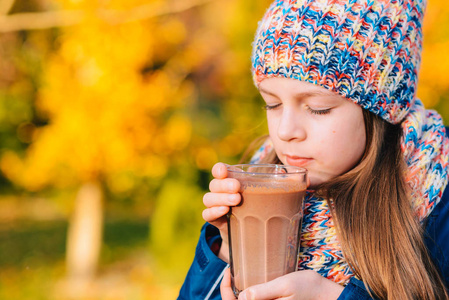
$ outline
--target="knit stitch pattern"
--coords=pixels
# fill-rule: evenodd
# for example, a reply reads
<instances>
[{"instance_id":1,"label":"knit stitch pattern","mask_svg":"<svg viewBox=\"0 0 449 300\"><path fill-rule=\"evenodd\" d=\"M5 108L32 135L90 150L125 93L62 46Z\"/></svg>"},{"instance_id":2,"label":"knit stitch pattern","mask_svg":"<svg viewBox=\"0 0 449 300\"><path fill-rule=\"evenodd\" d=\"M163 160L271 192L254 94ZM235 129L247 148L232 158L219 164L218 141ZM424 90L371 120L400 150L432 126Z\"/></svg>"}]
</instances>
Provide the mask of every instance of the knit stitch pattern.
<instances>
[{"instance_id":1,"label":"knit stitch pattern","mask_svg":"<svg viewBox=\"0 0 449 300\"><path fill-rule=\"evenodd\" d=\"M259 25L253 46L252 63L253 78L257 87L264 78L277 77L291 78L316 84L333 91L351 100L391 123L397 124L405 117L415 101L415 92L422 45L422 21L426 0L276 0L269 8Z\"/></svg>"},{"instance_id":2,"label":"knit stitch pattern","mask_svg":"<svg viewBox=\"0 0 449 300\"><path fill-rule=\"evenodd\" d=\"M408 167L405 177L412 191L412 205L418 218L421 222L430 212L441 197L448 180L449 156L449 144L447 140L445 128L441 117L435 110L426 110L418 98L416 103L402 124L403 134L401 141L401 147L404 154L404 158Z\"/></svg>"}]
</instances>

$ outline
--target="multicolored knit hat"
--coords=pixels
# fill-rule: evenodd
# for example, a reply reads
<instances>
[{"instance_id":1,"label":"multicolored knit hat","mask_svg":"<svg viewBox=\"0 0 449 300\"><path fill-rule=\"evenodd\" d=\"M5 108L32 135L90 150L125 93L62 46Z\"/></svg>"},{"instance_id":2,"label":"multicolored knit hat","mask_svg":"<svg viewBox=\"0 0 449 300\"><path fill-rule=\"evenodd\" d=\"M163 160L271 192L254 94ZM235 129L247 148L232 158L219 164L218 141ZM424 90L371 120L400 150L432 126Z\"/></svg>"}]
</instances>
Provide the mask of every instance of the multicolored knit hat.
<instances>
[{"instance_id":1,"label":"multicolored knit hat","mask_svg":"<svg viewBox=\"0 0 449 300\"><path fill-rule=\"evenodd\" d=\"M426 0L275 0L259 24L253 47L252 64L253 78L257 87L264 78L277 77L291 78L313 83L333 91L351 100L393 124L399 123L407 114L415 100L416 85L422 45L422 21Z\"/></svg>"}]
</instances>

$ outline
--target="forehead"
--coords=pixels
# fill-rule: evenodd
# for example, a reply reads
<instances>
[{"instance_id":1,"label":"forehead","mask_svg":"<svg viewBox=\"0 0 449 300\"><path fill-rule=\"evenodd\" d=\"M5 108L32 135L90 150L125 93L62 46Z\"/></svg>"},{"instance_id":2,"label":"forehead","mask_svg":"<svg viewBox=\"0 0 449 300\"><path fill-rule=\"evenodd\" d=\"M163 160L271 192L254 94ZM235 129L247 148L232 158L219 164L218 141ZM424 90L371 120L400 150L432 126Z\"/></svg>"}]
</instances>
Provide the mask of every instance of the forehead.
<instances>
[{"instance_id":1,"label":"forehead","mask_svg":"<svg viewBox=\"0 0 449 300\"><path fill-rule=\"evenodd\" d=\"M281 78L268 78L264 80L260 83L258 87L260 93L274 96L279 97L286 95L291 95L312 96L333 97L347 100L347 99L338 94L323 87L307 82L294 79L279 77Z\"/></svg>"}]
</instances>

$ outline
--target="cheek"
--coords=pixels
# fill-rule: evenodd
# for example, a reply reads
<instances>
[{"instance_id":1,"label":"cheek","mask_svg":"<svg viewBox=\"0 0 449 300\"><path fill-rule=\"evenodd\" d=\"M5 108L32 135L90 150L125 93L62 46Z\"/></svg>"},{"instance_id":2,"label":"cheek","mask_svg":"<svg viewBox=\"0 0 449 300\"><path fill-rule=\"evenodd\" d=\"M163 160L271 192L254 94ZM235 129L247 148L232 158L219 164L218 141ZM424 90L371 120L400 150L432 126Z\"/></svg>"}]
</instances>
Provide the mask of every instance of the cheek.
<instances>
[{"instance_id":1,"label":"cheek","mask_svg":"<svg viewBox=\"0 0 449 300\"><path fill-rule=\"evenodd\" d=\"M315 153L327 166L334 175L340 175L355 166L362 156L365 150L366 139L363 118L361 116L362 122L358 119L333 120L332 124L329 123L327 128L332 128L326 131L322 131L317 140L319 147L316 146Z\"/></svg>"},{"instance_id":2,"label":"cheek","mask_svg":"<svg viewBox=\"0 0 449 300\"><path fill-rule=\"evenodd\" d=\"M274 139L276 138L276 134L278 126L279 121L278 118L277 118L273 116L268 116L268 113L267 115L267 121L268 131L271 138Z\"/></svg>"},{"instance_id":3,"label":"cheek","mask_svg":"<svg viewBox=\"0 0 449 300\"><path fill-rule=\"evenodd\" d=\"M329 151L332 151L335 163L339 167L340 171L345 172L353 168L359 161L363 155L365 149L366 143L366 139L364 126L360 127L354 127L358 129L354 131L354 128L348 128L340 132L336 132L332 134L333 138L333 143L334 147L329 147Z\"/></svg>"}]
</instances>

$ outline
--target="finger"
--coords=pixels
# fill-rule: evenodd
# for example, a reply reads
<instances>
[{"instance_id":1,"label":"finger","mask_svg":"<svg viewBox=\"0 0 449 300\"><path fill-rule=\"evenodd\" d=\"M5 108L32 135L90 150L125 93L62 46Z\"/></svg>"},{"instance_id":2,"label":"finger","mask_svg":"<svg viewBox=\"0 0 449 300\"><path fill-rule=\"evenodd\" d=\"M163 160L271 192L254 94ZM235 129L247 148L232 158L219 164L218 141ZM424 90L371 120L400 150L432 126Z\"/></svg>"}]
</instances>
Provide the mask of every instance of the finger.
<instances>
[{"instance_id":1,"label":"finger","mask_svg":"<svg viewBox=\"0 0 449 300\"><path fill-rule=\"evenodd\" d=\"M286 287L289 286L285 284L285 282L280 281L277 279L261 284L250 287L243 291L239 295L239 299L263 300L276 299L286 297L291 295L291 291Z\"/></svg>"},{"instance_id":2,"label":"finger","mask_svg":"<svg viewBox=\"0 0 449 300\"><path fill-rule=\"evenodd\" d=\"M231 194L225 193L206 193L203 198L203 204L208 208L216 206L234 206L239 204L241 198L240 194L236 193Z\"/></svg>"},{"instance_id":3,"label":"finger","mask_svg":"<svg viewBox=\"0 0 449 300\"><path fill-rule=\"evenodd\" d=\"M215 221L220 218L227 214L228 210L229 212L229 207L227 206L220 206L216 207L213 207L203 210L202 215L203 219L207 222L211 222Z\"/></svg>"},{"instance_id":4,"label":"finger","mask_svg":"<svg viewBox=\"0 0 449 300\"><path fill-rule=\"evenodd\" d=\"M220 287L220 289L221 295L223 300L234 300L236 299L233 292L231 285L231 279L230 270L228 267L225 271Z\"/></svg>"},{"instance_id":5,"label":"finger","mask_svg":"<svg viewBox=\"0 0 449 300\"><path fill-rule=\"evenodd\" d=\"M219 162L214 165L212 169L212 174L214 177L215 178L219 179L223 179L227 177L227 169L226 164Z\"/></svg>"},{"instance_id":6,"label":"finger","mask_svg":"<svg viewBox=\"0 0 449 300\"><path fill-rule=\"evenodd\" d=\"M209 187L210 191L216 193L238 193L240 188L240 184L238 180L236 179L230 178L227 178L223 179L214 179L210 182Z\"/></svg>"}]
</instances>

